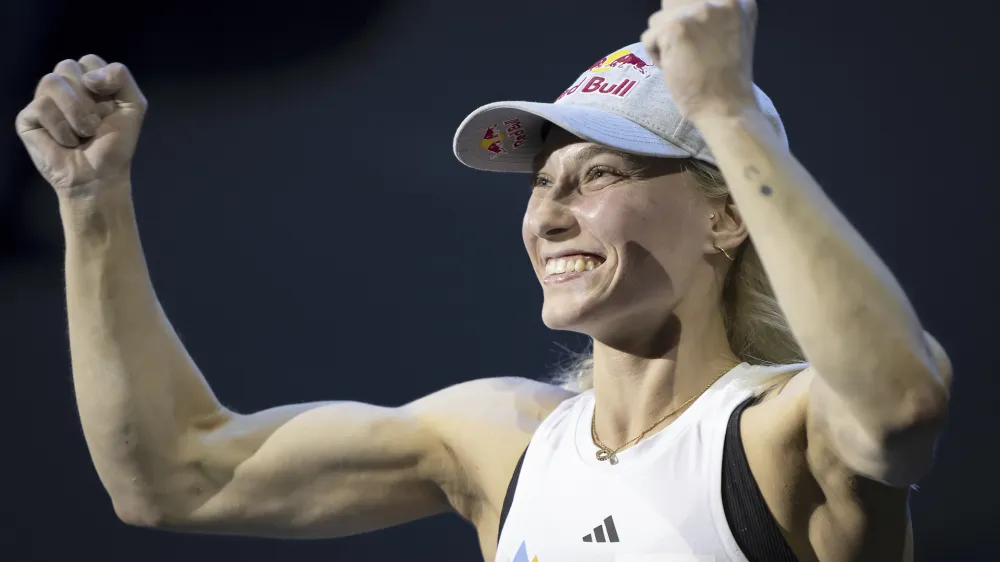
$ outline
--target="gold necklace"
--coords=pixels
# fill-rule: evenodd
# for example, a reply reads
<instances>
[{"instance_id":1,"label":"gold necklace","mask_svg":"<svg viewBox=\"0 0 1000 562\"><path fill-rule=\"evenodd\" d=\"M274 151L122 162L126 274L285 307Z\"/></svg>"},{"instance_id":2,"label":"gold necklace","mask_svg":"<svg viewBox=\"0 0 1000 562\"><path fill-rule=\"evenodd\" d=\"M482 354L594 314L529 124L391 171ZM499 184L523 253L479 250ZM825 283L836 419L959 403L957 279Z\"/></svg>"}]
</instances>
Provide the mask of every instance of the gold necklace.
<instances>
[{"instance_id":1,"label":"gold necklace","mask_svg":"<svg viewBox=\"0 0 1000 562\"><path fill-rule=\"evenodd\" d=\"M651 431L667 419L691 403L706 392L706 391L729 371L725 371L714 379L701 391L670 411L643 431L636 437L626 442L616 449L612 449L601 442L597 434L596 425L596 402L594 409L591 426L592 441L598 448L596 455L597 461L603 461L607 460L612 465L618 464L617 453L629 446L636 443L642 439Z\"/></svg>"}]
</instances>

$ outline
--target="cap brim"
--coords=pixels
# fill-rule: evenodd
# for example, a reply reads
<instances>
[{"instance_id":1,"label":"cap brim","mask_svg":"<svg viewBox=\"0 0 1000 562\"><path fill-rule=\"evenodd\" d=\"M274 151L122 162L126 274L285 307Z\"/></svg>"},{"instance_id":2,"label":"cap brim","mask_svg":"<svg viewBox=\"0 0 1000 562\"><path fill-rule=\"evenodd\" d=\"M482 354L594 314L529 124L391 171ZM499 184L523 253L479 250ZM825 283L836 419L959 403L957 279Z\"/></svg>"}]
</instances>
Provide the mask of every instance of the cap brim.
<instances>
[{"instance_id":1,"label":"cap brim","mask_svg":"<svg viewBox=\"0 0 1000 562\"><path fill-rule=\"evenodd\" d=\"M611 112L582 106L519 101L490 103L475 110L459 126L454 139L454 153L464 165L481 170L503 172L531 172L534 158L542 149L542 126L549 122L587 141L630 153L649 156L682 158L693 156L690 152L671 143L627 118Z\"/></svg>"}]
</instances>

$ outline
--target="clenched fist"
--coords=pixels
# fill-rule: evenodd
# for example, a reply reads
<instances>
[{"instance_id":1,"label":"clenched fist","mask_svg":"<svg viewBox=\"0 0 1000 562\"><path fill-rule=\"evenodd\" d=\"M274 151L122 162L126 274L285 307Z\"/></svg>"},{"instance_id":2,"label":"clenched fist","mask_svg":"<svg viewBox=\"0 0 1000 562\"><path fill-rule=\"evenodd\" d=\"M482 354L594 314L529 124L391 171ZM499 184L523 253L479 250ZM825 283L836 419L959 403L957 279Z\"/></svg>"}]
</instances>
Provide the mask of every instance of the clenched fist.
<instances>
[{"instance_id":1,"label":"clenched fist","mask_svg":"<svg viewBox=\"0 0 1000 562\"><path fill-rule=\"evenodd\" d=\"M59 63L52 72L41 79L33 99L17 116L16 129L40 173L62 195L72 195L76 187L126 176L130 165L147 105L146 101L126 67L119 63L107 63L97 55L87 55L78 61L66 60Z\"/></svg>"},{"instance_id":2,"label":"clenched fist","mask_svg":"<svg viewBox=\"0 0 1000 562\"><path fill-rule=\"evenodd\" d=\"M697 121L698 116L710 111L734 113L756 105L752 81L752 61L758 9L754 0L663 0L662 9L650 17L648 30L643 33L642 42L663 73L666 84L683 115L690 120Z\"/></svg>"}]
</instances>

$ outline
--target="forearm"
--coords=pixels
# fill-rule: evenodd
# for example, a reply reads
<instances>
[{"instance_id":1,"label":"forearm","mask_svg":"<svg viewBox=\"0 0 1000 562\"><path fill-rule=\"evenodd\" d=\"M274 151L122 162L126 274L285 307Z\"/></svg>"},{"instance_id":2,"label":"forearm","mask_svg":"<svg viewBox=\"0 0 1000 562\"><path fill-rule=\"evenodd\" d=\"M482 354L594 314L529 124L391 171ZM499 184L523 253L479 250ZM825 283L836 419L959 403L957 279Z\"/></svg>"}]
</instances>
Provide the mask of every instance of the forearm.
<instances>
[{"instance_id":1,"label":"forearm","mask_svg":"<svg viewBox=\"0 0 1000 562\"><path fill-rule=\"evenodd\" d=\"M193 426L208 429L222 422L226 415L166 319L154 293L143 256L128 186L123 182L113 187L105 186L71 198L61 197L60 206L66 241L66 291L73 376L84 434L99 476L120 510L145 510L144 502L151 503L189 452L185 451L185 435Z\"/></svg>"},{"instance_id":2,"label":"forearm","mask_svg":"<svg viewBox=\"0 0 1000 562\"><path fill-rule=\"evenodd\" d=\"M784 146L768 121L759 112L749 111L738 117L712 115L696 121L717 159L792 330L807 357L823 380L857 411L882 416L893 416L892 406L935 399L944 386L929 351L916 314L892 273L828 198L818 184Z\"/></svg>"}]
</instances>

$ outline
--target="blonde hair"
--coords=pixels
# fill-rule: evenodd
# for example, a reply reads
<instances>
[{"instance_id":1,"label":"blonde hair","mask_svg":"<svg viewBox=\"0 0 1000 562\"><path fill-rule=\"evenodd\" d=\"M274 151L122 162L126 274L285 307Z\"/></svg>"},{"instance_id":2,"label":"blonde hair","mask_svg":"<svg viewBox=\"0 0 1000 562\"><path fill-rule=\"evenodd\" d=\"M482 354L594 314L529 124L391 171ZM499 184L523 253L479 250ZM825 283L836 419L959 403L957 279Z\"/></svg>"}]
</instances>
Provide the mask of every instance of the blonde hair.
<instances>
[{"instance_id":1,"label":"blonde hair","mask_svg":"<svg viewBox=\"0 0 1000 562\"><path fill-rule=\"evenodd\" d=\"M723 308L727 338L733 351L740 360L750 364L771 366L788 365L788 369L776 369L774 373L755 381L755 387L761 392L781 386L801 369L804 357L776 300L760 259L749 237L733 254L733 261L723 283L721 303ZM571 390L582 391L593 387L593 359L591 342L587 349L571 358L553 378L554 383ZM715 167L699 160L690 159L685 162L685 169L709 199L720 199L728 197L729 191L721 172Z\"/></svg>"}]
</instances>

